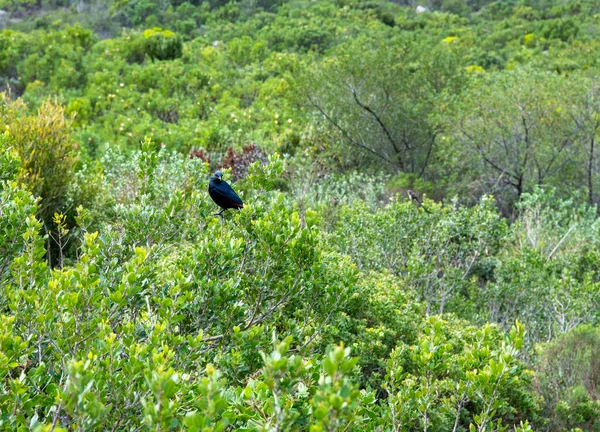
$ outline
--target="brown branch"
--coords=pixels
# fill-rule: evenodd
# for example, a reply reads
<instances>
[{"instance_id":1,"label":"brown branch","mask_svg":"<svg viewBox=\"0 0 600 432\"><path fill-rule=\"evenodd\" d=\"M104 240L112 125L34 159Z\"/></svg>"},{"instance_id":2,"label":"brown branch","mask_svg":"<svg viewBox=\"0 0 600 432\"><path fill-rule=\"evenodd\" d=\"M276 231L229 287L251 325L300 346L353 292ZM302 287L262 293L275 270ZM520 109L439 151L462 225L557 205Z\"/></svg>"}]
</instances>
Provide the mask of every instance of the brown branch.
<instances>
[{"instance_id":1,"label":"brown branch","mask_svg":"<svg viewBox=\"0 0 600 432\"><path fill-rule=\"evenodd\" d=\"M424 173L424 172L428 165L429 161L435 142L436 138L439 133L439 131L435 131L432 136L431 138L429 147L427 153L426 158L420 171L418 176L421 177Z\"/></svg>"},{"instance_id":2,"label":"brown branch","mask_svg":"<svg viewBox=\"0 0 600 432\"><path fill-rule=\"evenodd\" d=\"M510 185L518 189L518 184L510 180L510 176L517 180L520 178L514 174L510 173L507 169L503 169L496 164L484 154L484 151L478 143L476 139L468 134L462 127L461 132L469 139L472 141L480 155L486 163L503 175L504 174L508 174L509 178L507 181Z\"/></svg>"},{"instance_id":3,"label":"brown branch","mask_svg":"<svg viewBox=\"0 0 600 432\"><path fill-rule=\"evenodd\" d=\"M347 131L343 128L323 110L323 108L319 105L307 94L307 97L309 101L325 118L328 121L353 145L357 147L367 151L372 154L386 162L396 167L398 167L396 163L363 144L360 143L351 137Z\"/></svg>"},{"instance_id":4,"label":"brown branch","mask_svg":"<svg viewBox=\"0 0 600 432\"><path fill-rule=\"evenodd\" d=\"M354 99L358 106L370 114L380 126L394 150L401 170L403 171L405 170L404 163L397 145L390 132L381 119L370 107L361 103L359 99L355 88L351 87L350 88L353 95Z\"/></svg>"}]
</instances>

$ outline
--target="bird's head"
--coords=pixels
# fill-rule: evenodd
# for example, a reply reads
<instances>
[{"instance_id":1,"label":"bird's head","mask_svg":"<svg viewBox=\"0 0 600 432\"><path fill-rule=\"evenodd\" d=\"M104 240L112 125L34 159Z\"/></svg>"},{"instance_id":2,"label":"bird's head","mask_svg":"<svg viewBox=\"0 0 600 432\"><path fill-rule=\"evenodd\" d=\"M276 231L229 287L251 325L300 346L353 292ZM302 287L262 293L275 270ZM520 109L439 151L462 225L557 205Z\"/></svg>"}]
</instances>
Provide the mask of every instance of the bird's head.
<instances>
[{"instance_id":1,"label":"bird's head","mask_svg":"<svg viewBox=\"0 0 600 432\"><path fill-rule=\"evenodd\" d=\"M214 178L219 182L222 181L222 175L223 175L221 171L220 170L216 170L214 174Z\"/></svg>"}]
</instances>

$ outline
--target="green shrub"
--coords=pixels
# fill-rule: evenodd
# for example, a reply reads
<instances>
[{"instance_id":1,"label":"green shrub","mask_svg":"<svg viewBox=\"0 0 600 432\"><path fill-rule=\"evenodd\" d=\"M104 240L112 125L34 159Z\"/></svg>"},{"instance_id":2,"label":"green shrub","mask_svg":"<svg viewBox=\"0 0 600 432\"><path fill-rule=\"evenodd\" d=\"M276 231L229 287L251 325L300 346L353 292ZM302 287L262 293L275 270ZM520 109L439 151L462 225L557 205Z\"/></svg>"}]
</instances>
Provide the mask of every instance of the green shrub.
<instances>
[{"instance_id":1,"label":"green shrub","mask_svg":"<svg viewBox=\"0 0 600 432\"><path fill-rule=\"evenodd\" d=\"M198 159L189 159L162 149L157 152L149 139L130 158L116 152L105 155L111 166L93 181L104 181L114 204L93 233L86 229L87 210L78 211L80 245L75 261L49 272L45 261L40 225L32 215L36 208L31 198L26 206L2 206L9 224L0 224L5 233L16 233L14 245L8 245L10 273L3 272L3 293L0 314L0 378L1 426L9 429L57 426L69 429L104 430L107 423L124 428L264 430L271 427L289 430L389 429L401 418L437 429L458 415L460 427L485 427L491 423L516 426L522 417L535 417L536 405L526 387L529 377L515 357L522 343L523 329L518 325L505 337L494 325L478 329L458 320L422 319L422 309L392 276L372 273L363 279L349 259L331 251L318 228L319 214L308 209L301 215L274 187L285 166L275 154L267 164L251 163L247 176L234 185L246 203L243 211L226 213L224 220L211 216L215 208L205 190L209 167ZM7 154L4 159L9 172L16 173L16 162ZM11 225L25 213L29 213L25 225ZM13 193L12 203L22 199Z\"/></svg>"},{"instance_id":2,"label":"green shrub","mask_svg":"<svg viewBox=\"0 0 600 432\"><path fill-rule=\"evenodd\" d=\"M6 284L10 278L12 262L23 252L23 238L30 233L29 228L34 224L37 207L37 200L16 181L19 171L20 161L17 154L9 147L9 138L5 132L0 138L0 270L0 285ZM4 296L0 304L0 311L5 305Z\"/></svg>"},{"instance_id":3,"label":"green shrub","mask_svg":"<svg viewBox=\"0 0 600 432\"><path fill-rule=\"evenodd\" d=\"M3 95L0 108L0 125L7 133L8 143L20 157L22 170L19 179L35 196L41 199L37 214L40 220L46 225L46 229L50 229L54 213L67 211L69 202L69 190L72 184L73 178L78 157L77 145L71 137L71 119L66 116L64 108L55 102L48 100L42 104L36 114L29 113L22 100L12 101Z\"/></svg>"},{"instance_id":4,"label":"green shrub","mask_svg":"<svg viewBox=\"0 0 600 432\"><path fill-rule=\"evenodd\" d=\"M471 306L469 292L473 289L478 271L485 266L499 248L507 227L494 208L493 199L484 197L479 205L472 208L461 206L456 202L444 207L426 199L421 208L410 201L397 198L387 205L374 211L362 202L341 208L332 239L333 246L343 253L350 256L362 270L388 270L418 292L418 299L426 304L427 314L440 313L450 310L459 312L468 316Z\"/></svg>"},{"instance_id":5,"label":"green shrub","mask_svg":"<svg viewBox=\"0 0 600 432\"><path fill-rule=\"evenodd\" d=\"M145 45L145 53L153 60L171 60L179 58L182 56L183 43L180 37L171 31L154 28L144 31Z\"/></svg>"},{"instance_id":6,"label":"green shrub","mask_svg":"<svg viewBox=\"0 0 600 432\"><path fill-rule=\"evenodd\" d=\"M538 411L537 400L528 387L532 376L518 360L518 353L523 344L524 327L518 321L511 329L509 335L504 337L498 327L490 325L477 329L446 322L438 317L431 317L426 322L418 340L413 346L401 345L391 354L387 371L385 388L389 395L387 402L390 408L386 414L388 422L397 430L469 430L486 431L489 427L500 429L518 425L520 420L516 412L525 413L526 418L535 419Z\"/></svg>"},{"instance_id":7,"label":"green shrub","mask_svg":"<svg viewBox=\"0 0 600 432\"><path fill-rule=\"evenodd\" d=\"M600 404L598 400L598 389L600 385L600 329L588 325L584 325L557 337L552 341L538 346L538 374L536 378L536 389L544 398L544 416L549 419L549 430L554 431L572 430L578 428L588 431L600 431Z\"/></svg>"}]
</instances>

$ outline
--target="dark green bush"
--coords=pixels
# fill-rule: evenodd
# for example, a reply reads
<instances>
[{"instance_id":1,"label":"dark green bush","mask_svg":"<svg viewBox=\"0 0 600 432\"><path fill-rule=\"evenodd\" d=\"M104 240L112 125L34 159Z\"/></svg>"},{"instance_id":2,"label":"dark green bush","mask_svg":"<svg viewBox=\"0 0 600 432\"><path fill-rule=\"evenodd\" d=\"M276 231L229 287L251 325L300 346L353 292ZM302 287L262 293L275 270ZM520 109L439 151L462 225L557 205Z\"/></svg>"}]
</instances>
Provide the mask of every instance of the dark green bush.
<instances>
[{"instance_id":1,"label":"dark green bush","mask_svg":"<svg viewBox=\"0 0 600 432\"><path fill-rule=\"evenodd\" d=\"M174 33L168 30L163 30L159 28L155 28L144 31L145 45L145 52L152 60L173 60L181 57L183 45L181 38Z\"/></svg>"},{"instance_id":2,"label":"dark green bush","mask_svg":"<svg viewBox=\"0 0 600 432\"><path fill-rule=\"evenodd\" d=\"M559 336L549 343L543 344L538 347L538 354L539 358L537 367L539 373L536 379L536 385L540 394L544 395L544 414L549 420L549 430L554 431L573 430L577 428L588 431L600 431L600 404L598 400L600 384L600 331L594 327L585 325Z\"/></svg>"}]
</instances>

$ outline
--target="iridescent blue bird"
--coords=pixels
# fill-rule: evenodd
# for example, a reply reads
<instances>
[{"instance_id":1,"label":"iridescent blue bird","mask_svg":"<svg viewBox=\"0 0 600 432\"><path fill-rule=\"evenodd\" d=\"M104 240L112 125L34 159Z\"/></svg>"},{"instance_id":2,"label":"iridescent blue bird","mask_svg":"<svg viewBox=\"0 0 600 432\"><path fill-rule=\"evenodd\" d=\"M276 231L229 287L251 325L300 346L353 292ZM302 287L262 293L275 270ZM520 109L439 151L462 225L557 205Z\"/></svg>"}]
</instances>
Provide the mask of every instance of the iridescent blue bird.
<instances>
[{"instance_id":1,"label":"iridescent blue bird","mask_svg":"<svg viewBox=\"0 0 600 432\"><path fill-rule=\"evenodd\" d=\"M220 216L221 216L226 209L233 208L239 209L243 208L243 203L241 199L227 182L222 179L222 172L218 169L210 178L208 191L211 197L216 204L222 208L221 212L214 214Z\"/></svg>"}]
</instances>

